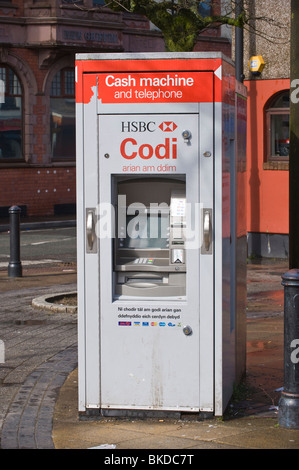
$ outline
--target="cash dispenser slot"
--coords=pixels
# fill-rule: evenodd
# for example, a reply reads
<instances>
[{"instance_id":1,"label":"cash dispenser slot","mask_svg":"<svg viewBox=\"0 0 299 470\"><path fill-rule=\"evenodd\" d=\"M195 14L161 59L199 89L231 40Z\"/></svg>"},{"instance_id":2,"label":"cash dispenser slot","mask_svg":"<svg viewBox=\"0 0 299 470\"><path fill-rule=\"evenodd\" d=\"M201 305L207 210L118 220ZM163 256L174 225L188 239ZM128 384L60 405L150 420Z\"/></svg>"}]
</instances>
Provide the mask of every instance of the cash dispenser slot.
<instances>
[{"instance_id":1,"label":"cash dispenser slot","mask_svg":"<svg viewBox=\"0 0 299 470\"><path fill-rule=\"evenodd\" d=\"M114 183L115 191L117 222L117 235L115 239L114 260L114 293L116 298L127 297L172 297L182 299L186 294L186 265L185 246L186 214L185 182L184 177L179 178L151 177L140 178L133 177L125 179L121 178Z\"/></svg>"}]
</instances>

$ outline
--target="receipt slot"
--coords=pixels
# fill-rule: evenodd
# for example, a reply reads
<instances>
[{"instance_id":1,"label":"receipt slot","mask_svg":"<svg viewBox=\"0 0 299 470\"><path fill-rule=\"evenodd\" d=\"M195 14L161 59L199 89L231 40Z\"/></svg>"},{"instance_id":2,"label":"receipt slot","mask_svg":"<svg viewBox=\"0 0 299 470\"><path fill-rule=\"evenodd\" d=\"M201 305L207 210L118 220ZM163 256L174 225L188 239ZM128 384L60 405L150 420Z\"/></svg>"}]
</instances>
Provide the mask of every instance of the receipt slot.
<instances>
[{"instance_id":1,"label":"receipt slot","mask_svg":"<svg viewBox=\"0 0 299 470\"><path fill-rule=\"evenodd\" d=\"M79 54L76 58L77 174L78 310L79 386L79 410L80 414L107 416L178 416L183 412L223 414L233 390L245 369L245 355L246 233L239 217L246 211L243 190L246 117L246 104L243 87L235 82L232 62L220 54Z\"/></svg>"}]
</instances>

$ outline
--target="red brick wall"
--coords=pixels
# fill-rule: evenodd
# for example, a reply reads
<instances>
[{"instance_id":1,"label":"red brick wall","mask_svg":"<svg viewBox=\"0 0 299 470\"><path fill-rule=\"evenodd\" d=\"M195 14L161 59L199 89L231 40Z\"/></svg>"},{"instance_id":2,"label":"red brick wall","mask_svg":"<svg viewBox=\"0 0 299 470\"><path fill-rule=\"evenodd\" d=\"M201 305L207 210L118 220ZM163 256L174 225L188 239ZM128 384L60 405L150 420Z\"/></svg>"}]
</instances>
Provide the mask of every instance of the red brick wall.
<instances>
[{"instance_id":1,"label":"red brick wall","mask_svg":"<svg viewBox=\"0 0 299 470\"><path fill-rule=\"evenodd\" d=\"M52 167L50 168L17 168L1 169L0 176L0 185L1 189L0 196L0 207L5 207L15 205L27 205L27 216L49 216L54 214L54 204L74 204L76 201L75 167Z\"/></svg>"}]
</instances>

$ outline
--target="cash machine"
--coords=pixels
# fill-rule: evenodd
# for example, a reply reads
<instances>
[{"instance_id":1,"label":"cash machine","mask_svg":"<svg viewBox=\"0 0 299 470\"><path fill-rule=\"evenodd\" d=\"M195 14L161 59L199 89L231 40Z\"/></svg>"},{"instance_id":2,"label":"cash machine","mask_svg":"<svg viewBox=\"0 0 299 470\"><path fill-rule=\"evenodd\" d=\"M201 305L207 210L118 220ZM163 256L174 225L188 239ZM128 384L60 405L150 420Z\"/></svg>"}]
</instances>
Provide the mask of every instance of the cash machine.
<instances>
[{"instance_id":1,"label":"cash machine","mask_svg":"<svg viewBox=\"0 0 299 470\"><path fill-rule=\"evenodd\" d=\"M234 384L240 379L245 367L245 308L246 270L239 270L246 262L246 228L237 215L243 214L245 207L242 179L246 173L243 154L246 123L244 88L235 81L233 64L221 54L156 54L78 54L76 58L78 284L79 413L108 416L179 415L185 412L222 414L230 398ZM241 102L243 115L238 112L236 104Z\"/></svg>"}]
</instances>

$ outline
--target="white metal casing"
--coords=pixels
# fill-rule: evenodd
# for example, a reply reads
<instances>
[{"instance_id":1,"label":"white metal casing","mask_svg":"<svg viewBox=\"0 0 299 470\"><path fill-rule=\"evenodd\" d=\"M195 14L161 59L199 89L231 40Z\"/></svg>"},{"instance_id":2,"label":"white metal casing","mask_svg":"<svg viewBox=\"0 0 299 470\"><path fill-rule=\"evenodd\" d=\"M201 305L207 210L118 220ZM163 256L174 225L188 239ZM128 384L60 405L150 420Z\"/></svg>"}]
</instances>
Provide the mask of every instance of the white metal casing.
<instances>
[{"instance_id":1,"label":"white metal casing","mask_svg":"<svg viewBox=\"0 0 299 470\"><path fill-rule=\"evenodd\" d=\"M234 111L232 65L221 55L186 54L191 61L206 62L211 60L210 73L215 98L215 80L221 80L222 94L230 93L230 103L217 102L115 103L105 103L98 97L99 87L91 78L92 74L97 77L102 73L101 61L112 62L109 71L113 70L113 60L117 60L117 73L122 62L133 77L136 72L132 61L148 61L152 72L156 60L173 61L186 60L186 55L174 54L107 55L77 56L77 64L91 62L91 69L77 78L83 96L89 87L90 99L86 102L77 99L77 177L78 273L79 384L79 411L84 412L88 409L188 411L208 411L221 416L231 395L235 374L235 331L234 290L229 287L235 283L233 266L231 220L233 186L231 177L234 160ZM173 121L178 126L176 134L178 157L173 165L167 160L168 167L175 166L175 174L185 175L187 202L212 210L213 239L211 255L202 254L200 245L187 251L187 288L186 299L139 299L123 300L113 298L113 251L111 239L97 236L92 254L86 252L86 210L93 208L97 230L101 224L102 203L111 204L113 175L123 173L124 163L128 163L129 175L132 161L125 162L118 157L122 138L120 124L132 117L136 122L147 121L156 122L156 129L162 121ZM151 133L143 133L143 137L151 140L153 147L159 144L163 135L156 130ZM165 318L176 325L169 328L163 318L155 320L152 315L162 315L166 310L177 319ZM192 132L191 147L180 137L185 127ZM145 327L134 323L143 322L142 315L150 315L150 321L158 325ZM183 326L192 323L193 334L188 337L182 333ZM119 320L127 318L131 325L119 326ZM133 166L148 162L137 157ZM173 169L166 169L162 175L173 175ZM224 81L221 74L226 67L229 71ZM146 172L134 168L133 173L142 175ZM154 165L156 176L159 162ZM126 307L129 316L123 318ZM107 223L110 216L105 213ZM181 157L188 154L188 160ZM228 144L224 144L224 134ZM105 158L107 154L115 157Z\"/></svg>"}]
</instances>

